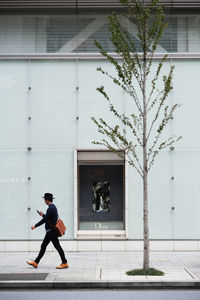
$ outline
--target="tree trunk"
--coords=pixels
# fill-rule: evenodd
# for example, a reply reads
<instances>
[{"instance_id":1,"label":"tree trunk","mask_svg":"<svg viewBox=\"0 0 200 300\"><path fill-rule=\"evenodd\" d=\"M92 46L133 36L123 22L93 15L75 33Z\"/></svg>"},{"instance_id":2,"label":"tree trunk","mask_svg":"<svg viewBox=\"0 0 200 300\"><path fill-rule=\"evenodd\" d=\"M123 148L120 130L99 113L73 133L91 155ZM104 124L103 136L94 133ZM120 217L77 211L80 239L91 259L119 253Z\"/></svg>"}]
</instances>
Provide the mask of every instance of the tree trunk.
<instances>
[{"instance_id":1,"label":"tree trunk","mask_svg":"<svg viewBox=\"0 0 200 300\"><path fill-rule=\"evenodd\" d=\"M148 181L147 160L147 152L146 131L147 122L146 103L146 83L145 81L144 88L143 100L144 106L143 129L143 231L144 245L144 249L143 256L144 254L143 261L143 269L148 271L149 267L149 234L148 213Z\"/></svg>"},{"instance_id":2,"label":"tree trunk","mask_svg":"<svg viewBox=\"0 0 200 300\"><path fill-rule=\"evenodd\" d=\"M149 234L148 213L148 183L147 156L147 113L146 92L146 63L147 59L146 38L146 32L147 28L145 22L144 29L144 43L143 48L144 52L143 57L143 236L144 240L143 261L143 269L148 271L149 267ZM144 6L144 1L143 4L143 9L145 9Z\"/></svg>"},{"instance_id":3,"label":"tree trunk","mask_svg":"<svg viewBox=\"0 0 200 300\"><path fill-rule=\"evenodd\" d=\"M144 270L148 270L149 268L149 234L148 215L148 185L147 178L148 180L148 176L147 172L146 175L144 172L143 183L143 218L144 236L144 243L143 262L143 268Z\"/></svg>"},{"instance_id":4,"label":"tree trunk","mask_svg":"<svg viewBox=\"0 0 200 300\"><path fill-rule=\"evenodd\" d=\"M148 181L147 160L147 151L146 130L147 122L146 101L146 81L144 81L143 100L144 106L143 129L143 228L144 246L144 250L143 267L145 270L149 269L149 234L148 213ZM144 76L145 80L147 79Z\"/></svg>"}]
</instances>

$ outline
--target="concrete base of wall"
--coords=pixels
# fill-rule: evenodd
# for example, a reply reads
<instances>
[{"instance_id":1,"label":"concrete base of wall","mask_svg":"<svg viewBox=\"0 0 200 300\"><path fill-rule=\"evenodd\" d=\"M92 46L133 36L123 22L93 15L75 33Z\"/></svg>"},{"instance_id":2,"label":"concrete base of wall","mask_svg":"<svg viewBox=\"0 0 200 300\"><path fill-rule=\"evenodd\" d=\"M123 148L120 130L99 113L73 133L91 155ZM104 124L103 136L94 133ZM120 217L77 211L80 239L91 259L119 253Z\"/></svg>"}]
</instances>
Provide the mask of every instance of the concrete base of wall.
<instances>
[{"instance_id":1,"label":"concrete base of wall","mask_svg":"<svg viewBox=\"0 0 200 300\"><path fill-rule=\"evenodd\" d=\"M111 251L122 252L143 251L143 241L141 240L87 240L61 240L61 244L64 250L68 252L109 252ZM151 240L150 243L150 250L153 251L200 251L200 240ZM15 241L0 241L0 252L29 251L38 251L40 248L41 240L29 241ZM51 243L46 250L49 251L56 251Z\"/></svg>"}]
</instances>

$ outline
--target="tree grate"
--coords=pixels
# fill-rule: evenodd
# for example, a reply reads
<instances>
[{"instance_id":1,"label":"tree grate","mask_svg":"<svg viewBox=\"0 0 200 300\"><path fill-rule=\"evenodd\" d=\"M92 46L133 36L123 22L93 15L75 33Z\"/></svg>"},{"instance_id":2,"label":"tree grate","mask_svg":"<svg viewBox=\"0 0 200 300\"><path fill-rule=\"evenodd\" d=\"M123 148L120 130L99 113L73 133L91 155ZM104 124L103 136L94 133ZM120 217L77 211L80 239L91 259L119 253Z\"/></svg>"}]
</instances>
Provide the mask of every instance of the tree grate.
<instances>
[{"instance_id":1,"label":"tree grate","mask_svg":"<svg viewBox=\"0 0 200 300\"><path fill-rule=\"evenodd\" d=\"M0 281L14 281L19 280L24 281L45 280L48 274L49 273L1 273L0 276Z\"/></svg>"}]
</instances>

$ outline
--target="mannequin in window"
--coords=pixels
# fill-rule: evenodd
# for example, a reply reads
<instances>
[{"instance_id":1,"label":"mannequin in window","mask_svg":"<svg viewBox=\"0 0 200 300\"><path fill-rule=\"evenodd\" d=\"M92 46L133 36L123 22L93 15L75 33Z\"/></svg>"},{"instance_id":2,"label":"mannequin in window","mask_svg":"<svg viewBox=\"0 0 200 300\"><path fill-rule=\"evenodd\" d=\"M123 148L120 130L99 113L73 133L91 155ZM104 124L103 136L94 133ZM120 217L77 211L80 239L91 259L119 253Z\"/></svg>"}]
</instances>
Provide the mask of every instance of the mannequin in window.
<instances>
[{"instance_id":1,"label":"mannequin in window","mask_svg":"<svg viewBox=\"0 0 200 300\"><path fill-rule=\"evenodd\" d=\"M94 195L93 202L93 211L96 212L110 212L110 197L109 199L110 191L110 183L107 181L103 182L93 182L93 197Z\"/></svg>"}]
</instances>

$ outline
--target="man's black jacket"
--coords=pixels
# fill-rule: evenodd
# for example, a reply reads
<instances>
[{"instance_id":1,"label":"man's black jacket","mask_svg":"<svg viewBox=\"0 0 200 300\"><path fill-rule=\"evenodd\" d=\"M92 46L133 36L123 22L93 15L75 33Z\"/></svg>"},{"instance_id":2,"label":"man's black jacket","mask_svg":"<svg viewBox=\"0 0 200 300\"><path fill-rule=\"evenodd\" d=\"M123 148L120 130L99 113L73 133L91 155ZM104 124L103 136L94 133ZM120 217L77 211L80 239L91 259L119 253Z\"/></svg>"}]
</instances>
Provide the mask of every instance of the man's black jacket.
<instances>
[{"instance_id":1,"label":"man's black jacket","mask_svg":"<svg viewBox=\"0 0 200 300\"><path fill-rule=\"evenodd\" d=\"M45 229L48 230L52 229L52 227L49 223L48 221L50 221L51 224L55 225L57 221L58 217L58 214L56 206L52 203L53 204L49 204L49 206L46 212L47 213L42 216L43 218L42 220L35 224L35 228L36 227L40 226L45 223Z\"/></svg>"}]
</instances>

